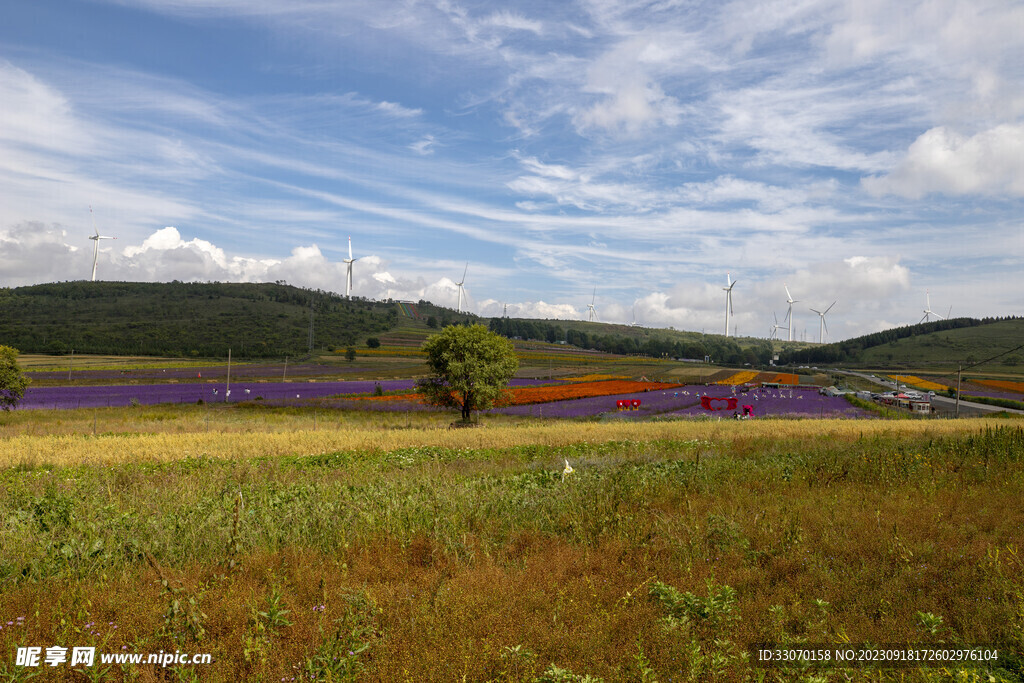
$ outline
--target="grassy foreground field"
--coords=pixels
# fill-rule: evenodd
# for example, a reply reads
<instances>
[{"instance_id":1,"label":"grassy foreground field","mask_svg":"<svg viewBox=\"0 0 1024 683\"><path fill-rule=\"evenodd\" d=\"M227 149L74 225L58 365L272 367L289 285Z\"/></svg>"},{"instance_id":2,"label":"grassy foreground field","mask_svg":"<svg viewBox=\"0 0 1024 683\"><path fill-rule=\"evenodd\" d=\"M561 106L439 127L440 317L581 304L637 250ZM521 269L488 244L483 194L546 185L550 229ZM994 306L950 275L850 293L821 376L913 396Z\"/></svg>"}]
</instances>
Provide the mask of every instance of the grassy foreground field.
<instances>
[{"instance_id":1,"label":"grassy foreground field","mask_svg":"<svg viewBox=\"0 0 1024 683\"><path fill-rule=\"evenodd\" d=\"M147 421L125 408L117 426L94 436L86 423L56 435L33 434L43 416L7 425L17 433L0 441L0 681L42 672L42 680L204 680L539 681L602 679L607 681L760 680L1024 680L1024 431L1015 421L793 421L620 423L495 421L477 429L439 430L439 416L324 417L313 430L309 414L280 414L273 425L218 422L206 433L200 413ZM744 655L750 643L865 643L964 643L1000 645L1000 667L986 669L757 670ZM99 652L210 652L213 664L18 668L13 653L25 645L96 646Z\"/></svg>"}]
</instances>

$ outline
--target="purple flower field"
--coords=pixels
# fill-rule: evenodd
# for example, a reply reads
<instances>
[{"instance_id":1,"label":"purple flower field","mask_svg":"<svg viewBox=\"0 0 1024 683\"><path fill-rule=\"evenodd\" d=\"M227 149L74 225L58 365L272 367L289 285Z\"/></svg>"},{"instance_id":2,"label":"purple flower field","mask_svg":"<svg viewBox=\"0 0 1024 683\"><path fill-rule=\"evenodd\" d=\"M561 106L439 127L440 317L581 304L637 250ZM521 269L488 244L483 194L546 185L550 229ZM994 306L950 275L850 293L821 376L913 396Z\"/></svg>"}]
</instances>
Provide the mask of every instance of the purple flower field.
<instances>
[{"instance_id":1,"label":"purple flower field","mask_svg":"<svg viewBox=\"0 0 1024 683\"><path fill-rule=\"evenodd\" d=\"M227 374L227 364L220 365L182 368L155 368L137 369L73 370L73 378L86 381L91 380L196 380L201 373L203 379L225 379ZM282 363L249 365L244 363L232 364L231 373L232 379L261 378L283 378L285 370ZM295 377L304 376L337 375L360 371L359 368L336 365L326 365L307 363L289 364L286 375ZM25 373L29 378L41 380L66 380L68 373L66 369L58 371L30 371Z\"/></svg>"},{"instance_id":2,"label":"purple flower field","mask_svg":"<svg viewBox=\"0 0 1024 683\"><path fill-rule=\"evenodd\" d=\"M814 388L772 389L752 389L746 395L728 386L690 385L674 389L578 399L492 409L492 413L541 417L587 417L605 414L614 419L633 419L660 416L698 417L731 417L733 411L725 409L725 402L714 402L723 409L710 411L701 406L701 396L720 398L737 397L737 412L742 413L743 405L753 405L754 417L768 416L869 418L875 415L851 405L843 398L823 396ZM221 382L197 383L91 386L29 387L17 409L62 409L129 406L133 401L145 405L168 403L225 402L225 384ZM338 395L371 394L378 385L385 391L412 391L415 385L414 380L382 380L299 382L254 382L242 379L232 383L228 402L262 400L275 405L294 405L314 401L325 407L394 412L437 410L417 402L399 401L354 401ZM637 399L642 402L637 410L617 410L616 401ZM549 383L539 379L512 379L511 386L535 386Z\"/></svg>"},{"instance_id":3,"label":"purple flower field","mask_svg":"<svg viewBox=\"0 0 1024 683\"><path fill-rule=\"evenodd\" d=\"M855 407L842 397L832 397L819 394L817 388L766 389L753 389L746 394L736 393L738 399L736 412L742 414L744 405L752 405L754 417L781 417L875 418L874 413ZM681 416L718 415L731 417L733 411L726 410L716 411L709 411L701 407L699 403L695 406L667 413L664 415ZM717 392L710 388L710 396L719 396L724 397L733 395L728 390Z\"/></svg>"},{"instance_id":4,"label":"purple flower field","mask_svg":"<svg viewBox=\"0 0 1024 683\"><path fill-rule=\"evenodd\" d=\"M649 417L654 415L687 417L710 416L731 417L733 411L724 409L725 402L714 402L714 406L723 405L723 410L709 411L700 405L701 396L706 395L716 398L737 397L737 412L742 413L742 405L753 405L754 416L874 418L874 414L853 406L843 398L823 396L814 388L772 389L755 389L745 394L737 391L734 395L730 386L716 386L689 385L675 389L660 391L578 399L539 404L493 409L495 413L541 417L585 417L608 413L612 417L626 419ZM638 399L642 402L638 410L618 410L615 402L622 399Z\"/></svg>"},{"instance_id":5,"label":"purple flower field","mask_svg":"<svg viewBox=\"0 0 1024 683\"><path fill-rule=\"evenodd\" d=\"M134 398L139 404L150 405L164 403L196 403L201 399L207 402L225 402L225 383L184 383L179 384L122 385L106 386L28 387L17 409L62 409L129 406ZM232 382L228 402L237 402L260 399L275 402L286 401L291 402L349 394L372 394L378 384L385 391L410 391L416 383L411 380L379 380L320 382ZM524 379L512 379L511 386L526 386L542 384L544 380Z\"/></svg>"},{"instance_id":6,"label":"purple flower field","mask_svg":"<svg viewBox=\"0 0 1024 683\"><path fill-rule=\"evenodd\" d=\"M646 416L682 408L699 402L699 398L695 397L693 386L672 390L635 393L557 401L547 403L506 407L494 409L490 412L505 414L544 417L586 417L608 412L617 412L616 401L624 399L637 399L642 402L638 410L620 411L625 416Z\"/></svg>"},{"instance_id":7,"label":"purple flower field","mask_svg":"<svg viewBox=\"0 0 1024 683\"><path fill-rule=\"evenodd\" d=\"M998 391L989 389L976 391L964 388L961 393L961 397L965 400L968 400L970 396L1005 399L1019 401L1024 401L1024 394L1016 393L1005 391Z\"/></svg>"}]
</instances>

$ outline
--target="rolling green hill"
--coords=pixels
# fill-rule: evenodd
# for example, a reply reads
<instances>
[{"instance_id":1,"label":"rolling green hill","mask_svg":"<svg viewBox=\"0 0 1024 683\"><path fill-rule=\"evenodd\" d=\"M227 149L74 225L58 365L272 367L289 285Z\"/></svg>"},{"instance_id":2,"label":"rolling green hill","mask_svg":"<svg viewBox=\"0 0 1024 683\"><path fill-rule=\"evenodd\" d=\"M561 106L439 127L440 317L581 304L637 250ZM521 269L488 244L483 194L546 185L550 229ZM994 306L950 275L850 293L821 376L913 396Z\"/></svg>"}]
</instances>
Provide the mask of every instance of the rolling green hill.
<instances>
[{"instance_id":1,"label":"rolling green hill","mask_svg":"<svg viewBox=\"0 0 1024 683\"><path fill-rule=\"evenodd\" d=\"M831 364L892 369L932 367L938 370L954 370L960 365L970 365L1002 355L986 365L984 369L991 372L1019 372L1024 365L1024 349L1017 349L1024 341L1024 318L980 319L959 318L897 328L835 343L784 352L780 361L793 364Z\"/></svg>"},{"instance_id":2,"label":"rolling green hill","mask_svg":"<svg viewBox=\"0 0 1024 683\"><path fill-rule=\"evenodd\" d=\"M367 337L393 328L400 314L397 305L354 299L350 301L336 295L274 283L135 283L73 281L0 290L0 344L12 346L24 353L80 353L193 357L223 357L230 347L237 358L293 356L308 352L311 312L314 348L321 349L360 343Z\"/></svg>"},{"instance_id":3,"label":"rolling green hill","mask_svg":"<svg viewBox=\"0 0 1024 683\"><path fill-rule=\"evenodd\" d=\"M667 358L711 359L718 364L765 366L774 353L780 353L780 363L811 365L836 364L893 369L930 367L947 370L985 360L1024 343L1024 319L956 319L897 328L827 345L772 342L762 339L581 321L498 318L486 320L421 301L415 304L369 301L275 283L132 283L79 281L0 289L0 344L13 346L23 353L78 353L188 357L224 357L229 347L236 358L260 358L302 355L310 350L310 320L312 311L314 351L363 346L368 337L379 337L385 345L417 347L430 333L452 323L481 322L506 337L547 341L617 354ZM1023 349L1009 353L983 369L988 372L1019 373L1024 364Z\"/></svg>"}]
</instances>

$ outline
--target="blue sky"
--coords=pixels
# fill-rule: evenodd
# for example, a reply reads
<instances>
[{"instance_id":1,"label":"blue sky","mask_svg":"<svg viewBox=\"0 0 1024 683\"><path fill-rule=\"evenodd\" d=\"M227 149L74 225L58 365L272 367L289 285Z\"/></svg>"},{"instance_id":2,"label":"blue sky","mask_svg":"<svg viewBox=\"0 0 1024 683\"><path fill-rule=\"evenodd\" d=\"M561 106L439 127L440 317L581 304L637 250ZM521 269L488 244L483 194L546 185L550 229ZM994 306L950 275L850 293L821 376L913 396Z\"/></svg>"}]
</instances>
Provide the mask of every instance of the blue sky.
<instances>
[{"instance_id":1,"label":"blue sky","mask_svg":"<svg viewBox=\"0 0 1024 683\"><path fill-rule=\"evenodd\" d=\"M456 286L468 261L467 306L478 314L540 317L585 318L592 295L601 321L723 332L726 272L736 281L731 331L761 337L786 313L785 281L794 297L794 338L818 339L818 310L838 300L827 319L832 340L920 320L929 290L932 311L974 316L1022 314L1024 173L1024 3L949 0L546 2L187 0L7 2L0 38L0 286L89 278L92 262L90 205L100 232L118 239L100 242L99 279L273 281L343 292L347 237L353 237L355 294L456 304Z\"/></svg>"}]
</instances>

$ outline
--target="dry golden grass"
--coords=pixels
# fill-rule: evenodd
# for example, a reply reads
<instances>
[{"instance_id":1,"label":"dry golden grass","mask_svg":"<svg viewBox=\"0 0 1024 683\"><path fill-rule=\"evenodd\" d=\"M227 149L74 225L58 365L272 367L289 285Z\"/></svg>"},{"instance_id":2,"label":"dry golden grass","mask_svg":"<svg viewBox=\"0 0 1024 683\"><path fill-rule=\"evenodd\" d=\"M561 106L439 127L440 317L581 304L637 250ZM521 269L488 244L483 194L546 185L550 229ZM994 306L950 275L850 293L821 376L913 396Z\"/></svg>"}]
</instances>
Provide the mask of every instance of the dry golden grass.
<instances>
[{"instance_id":1,"label":"dry golden grass","mask_svg":"<svg viewBox=\"0 0 1024 683\"><path fill-rule=\"evenodd\" d=\"M518 445L560 445L630 440L642 441L703 439L713 441L753 440L767 438L840 441L879 436L938 436L962 434L1007 424L1005 420L990 418L954 420L931 420L885 421L760 419L746 422L726 421L617 422L605 423L552 421L543 423L487 424L475 429L448 430L447 423L430 428L384 429L378 426L353 426L323 419L319 428L313 429L306 418L306 427L283 431L264 431L257 426L241 431L212 431L105 434L17 435L0 439L0 467L91 464L104 465L143 461L169 461L192 457L228 458L318 454L347 450L377 449L386 451L417 446L437 446L453 448L505 448Z\"/></svg>"},{"instance_id":2,"label":"dry golden grass","mask_svg":"<svg viewBox=\"0 0 1024 683\"><path fill-rule=\"evenodd\" d=\"M214 665L185 669L202 680L536 681L550 665L612 681L649 680L644 664L661 680L759 680L732 652L759 642L932 642L999 643L1018 652L1024 640L1022 431L1013 420L949 421L799 421L491 424L474 430L388 429L349 425L348 430L67 436L72 443L131 449L133 444L234 443L221 459L151 466L0 470L0 613L20 623L0 632L0 653L29 643L102 644L105 650L212 652ZM693 610L689 626L666 624L666 604L649 592L658 581L703 599L710 582L735 591L735 606L715 606L713 619ZM273 444L282 449L399 448L407 445L482 448L459 453L346 453L337 458L245 460ZM304 663L341 661L349 654L360 666L346 674L301 676ZM932 681L920 672L900 671L891 678L866 670L828 676L828 680ZM101 680L166 680L173 672L142 666L102 675ZM941 630L928 634L920 625L922 613L941 616ZM79 680L65 666L42 679ZM566 455L577 469L568 480L558 477ZM511 452L522 444L566 444L564 452L550 446ZM275 598L285 611L277 626L269 615ZM721 674L708 663L711 656L728 659ZM795 671L766 680L797 680ZM154 449L154 459L181 457Z\"/></svg>"}]
</instances>

